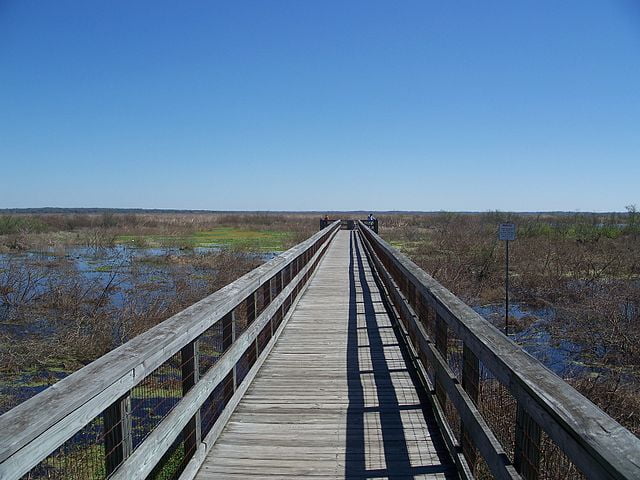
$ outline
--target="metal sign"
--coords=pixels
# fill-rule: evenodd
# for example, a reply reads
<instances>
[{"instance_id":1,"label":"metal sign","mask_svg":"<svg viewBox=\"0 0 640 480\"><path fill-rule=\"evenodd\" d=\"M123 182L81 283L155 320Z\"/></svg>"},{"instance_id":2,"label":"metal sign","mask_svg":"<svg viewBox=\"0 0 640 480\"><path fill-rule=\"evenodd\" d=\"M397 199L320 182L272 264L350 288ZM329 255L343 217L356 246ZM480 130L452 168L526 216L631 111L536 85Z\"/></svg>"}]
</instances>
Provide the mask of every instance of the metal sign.
<instances>
[{"instance_id":1,"label":"metal sign","mask_svg":"<svg viewBox=\"0 0 640 480\"><path fill-rule=\"evenodd\" d=\"M502 223L499 227L499 240L508 241L514 241L516 238L516 229L515 224L511 223Z\"/></svg>"}]
</instances>

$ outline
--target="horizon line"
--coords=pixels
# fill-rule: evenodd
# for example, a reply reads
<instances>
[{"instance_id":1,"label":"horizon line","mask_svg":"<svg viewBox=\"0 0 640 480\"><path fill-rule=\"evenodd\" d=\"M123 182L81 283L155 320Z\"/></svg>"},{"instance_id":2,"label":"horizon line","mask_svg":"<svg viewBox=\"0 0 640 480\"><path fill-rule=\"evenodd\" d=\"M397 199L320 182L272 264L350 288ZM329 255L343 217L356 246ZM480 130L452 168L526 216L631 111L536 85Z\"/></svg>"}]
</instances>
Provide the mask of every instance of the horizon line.
<instances>
[{"instance_id":1,"label":"horizon line","mask_svg":"<svg viewBox=\"0 0 640 480\"><path fill-rule=\"evenodd\" d=\"M531 215L536 214L628 214L628 211L592 211L570 210L502 210L498 209L476 210L383 210L368 209L326 210L225 210L199 209L159 208L119 207L48 207L32 207L0 208L0 213L30 213L34 214L41 213L110 213L193 213L197 214L218 213L271 214L291 213L308 214L354 213L401 214L427 214L448 213L471 214L498 213Z\"/></svg>"}]
</instances>

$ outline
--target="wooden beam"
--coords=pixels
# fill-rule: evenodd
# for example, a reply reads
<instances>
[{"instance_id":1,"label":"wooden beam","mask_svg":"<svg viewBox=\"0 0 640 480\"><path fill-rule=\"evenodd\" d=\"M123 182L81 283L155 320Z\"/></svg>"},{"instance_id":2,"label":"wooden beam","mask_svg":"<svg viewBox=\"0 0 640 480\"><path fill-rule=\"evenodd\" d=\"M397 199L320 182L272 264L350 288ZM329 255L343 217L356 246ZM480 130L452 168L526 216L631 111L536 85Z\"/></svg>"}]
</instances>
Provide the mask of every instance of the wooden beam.
<instances>
[{"instance_id":1,"label":"wooden beam","mask_svg":"<svg viewBox=\"0 0 640 480\"><path fill-rule=\"evenodd\" d=\"M105 470L107 475L112 474L130 455L133 449L132 434L131 401L130 392L127 393L107 408L103 413L104 444L105 454Z\"/></svg>"},{"instance_id":2,"label":"wooden beam","mask_svg":"<svg viewBox=\"0 0 640 480\"><path fill-rule=\"evenodd\" d=\"M462 387L467 393L476 406L478 402L480 377L479 362L472 350L463 344L462 375ZM476 448L470 437L464 422L461 422L461 447L464 455L472 469L475 467L477 458L476 452Z\"/></svg>"},{"instance_id":3,"label":"wooden beam","mask_svg":"<svg viewBox=\"0 0 640 480\"><path fill-rule=\"evenodd\" d=\"M182 393L184 397L199 380L199 340L194 340L181 349L182 377ZM201 440L201 420L200 409L198 409L182 431L184 455L185 463L194 454Z\"/></svg>"},{"instance_id":4,"label":"wooden beam","mask_svg":"<svg viewBox=\"0 0 640 480\"><path fill-rule=\"evenodd\" d=\"M539 478L541 437L541 431L540 427L522 407L518 404L516 415L516 427L514 457L514 465L524 480L536 480Z\"/></svg>"}]
</instances>

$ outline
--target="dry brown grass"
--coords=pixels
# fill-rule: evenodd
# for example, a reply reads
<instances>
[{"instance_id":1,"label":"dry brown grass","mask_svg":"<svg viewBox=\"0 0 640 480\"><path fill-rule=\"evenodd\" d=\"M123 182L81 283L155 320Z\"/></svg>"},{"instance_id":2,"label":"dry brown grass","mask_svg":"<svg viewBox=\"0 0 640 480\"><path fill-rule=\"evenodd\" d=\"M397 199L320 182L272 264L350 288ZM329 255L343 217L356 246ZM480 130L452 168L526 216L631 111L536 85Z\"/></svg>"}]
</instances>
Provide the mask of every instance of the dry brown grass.
<instances>
[{"instance_id":1,"label":"dry brown grass","mask_svg":"<svg viewBox=\"0 0 640 480\"><path fill-rule=\"evenodd\" d=\"M473 305L503 301L504 295L504 245L496 239L498 224L509 219L518 224L518 239L510 247L511 299L535 306L548 306L556 312L556 318L546 327L558 345L564 339L582 347L578 359L585 368L576 369L569 381L580 391L635 434L640 435L640 299L640 239L635 229L619 226L627 217L576 215L517 216L496 213L482 214L441 214L380 216L381 235L409 255L415 262L458 296Z\"/></svg>"}]
</instances>

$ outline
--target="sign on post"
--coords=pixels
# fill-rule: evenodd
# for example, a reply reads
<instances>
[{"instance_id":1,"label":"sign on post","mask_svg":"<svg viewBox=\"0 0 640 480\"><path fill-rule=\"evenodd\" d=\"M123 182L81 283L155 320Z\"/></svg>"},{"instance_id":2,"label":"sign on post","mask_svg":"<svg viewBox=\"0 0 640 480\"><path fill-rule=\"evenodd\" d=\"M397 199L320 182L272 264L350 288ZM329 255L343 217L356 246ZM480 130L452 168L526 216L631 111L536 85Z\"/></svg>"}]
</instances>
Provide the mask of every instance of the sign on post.
<instances>
[{"instance_id":1,"label":"sign on post","mask_svg":"<svg viewBox=\"0 0 640 480\"><path fill-rule=\"evenodd\" d=\"M499 240L506 241L514 241L516 238L516 231L515 224L511 223L502 223L499 227Z\"/></svg>"},{"instance_id":2,"label":"sign on post","mask_svg":"<svg viewBox=\"0 0 640 480\"><path fill-rule=\"evenodd\" d=\"M499 227L499 240L506 242L505 249L505 335L508 335L508 326L509 304L509 241L514 241L516 238L516 228L514 223L502 223Z\"/></svg>"}]
</instances>

